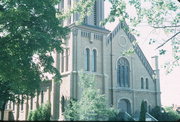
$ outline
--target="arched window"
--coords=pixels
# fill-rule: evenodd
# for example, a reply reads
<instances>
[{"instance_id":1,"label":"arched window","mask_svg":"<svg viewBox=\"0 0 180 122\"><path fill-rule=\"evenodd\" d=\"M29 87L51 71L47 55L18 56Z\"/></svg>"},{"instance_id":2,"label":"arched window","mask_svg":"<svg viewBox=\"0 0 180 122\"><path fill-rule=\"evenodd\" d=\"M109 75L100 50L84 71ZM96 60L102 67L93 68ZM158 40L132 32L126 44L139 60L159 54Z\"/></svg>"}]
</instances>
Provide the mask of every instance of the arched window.
<instances>
[{"instance_id":1,"label":"arched window","mask_svg":"<svg viewBox=\"0 0 180 122\"><path fill-rule=\"evenodd\" d=\"M30 110L33 110L33 97L31 95L30 106Z\"/></svg>"},{"instance_id":2,"label":"arched window","mask_svg":"<svg viewBox=\"0 0 180 122\"><path fill-rule=\"evenodd\" d=\"M12 102L10 100L9 102L9 109L13 109L11 107Z\"/></svg>"},{"instance_id":3,"label":"arched window","mask_svg":"<svg viewBox=\"0 0 180 122\"><path fill-rule=\"evenodd\" d=\"M129 82L130 78L128 77L130 77L129 72L130 71L129 64L128 60L125 58L121 58L118 60L117 69L117 80L120 87L129 87Z\"/></svg>"},{"instance_id":4,"label":"arched window","mask_svg":"<svg viewBox=\"0 0 180 122\"><path fill-rule=\"evenodd\" d=\"M95 1L94 8L94 25L97 25L97 1Z\"/></svg>"},{"instance_id":5,"label":"arched window","mask_svg":"<svg viewBox=\"0 0 180 122\"><path fill-rule=\"evenodd\" d=\"M61 101L62 106L61 110L62 108L62 112L66 111L65 110L65 99L63 95Z\"/></svg>"},{"instance_id":6,"label":"arched window","mask_svg":"<svg viewBox=\"0 0 180 122\"><path fill-rule=\"evenodd\" d=\"M21 111L23 111L24 107L23 96L22 94L21 99Z\"/></svg>"},{"instance_id":7,"label":"arched window","mask_svg":"<svg viewBox=\"0 0 180 122\"><path fill-rule=\"evenodd\" d=\"M69 67L68 68L69 64L69 49L66 49L66 71L68 71Z\"/></svg>"},{"instance_id":8,"label":"arched window","mask_svg":"<svg viewBox=\"0 0 180 122\"><path fill-rule=\"evenodd\" d=\"M64 51L62 51L61 56L61 72L64 72Z\"/></svg>"},{"instance_id":9,"label":"arched window","mask_svg":"<svg viewBox=\"0 0 180 122\"><path fill-rule=\"evenodd\" d=\"M151 105L149 105L148 107L148 111L150 114L151 110Z\"/></svg>"},{"instance_id":10,"label":"arched window","mask_svg":"<svg viewBox=\"0 0 180 122\"><path fill-rule=\"evenodd\" d=\"M44 103L44 93L45 92L41 91L41 104Z\"/></svg>"},{"instance_id":11,"label":"arched window","mask_svg":"<svg viewBox=\"0 0 180 122\"><path fill-rule=\"evenodd\" d=\"M147 79L146 77L146 89L149 89L148 77Z\"/></svg>"},{"instance_id":12,"label":"arched window","mask_svg":"<svg viewBox=\"0 0 180 122\"><path fill-rule=\"evenodd\" d=\"M15 109L15 102L13 102L13 112Z\"/></svg>"},{"instance_id":13,"label":"arched window","mask_svg":"<svg viewBox=\"0 0 180 122\"><path fill-rule=\"evenodd\" d=\"M145 110L147 113L148 106L147 101L144 101Z\"/></svg>"},{"instance_id":14,"label":"arched window","mask_svg":"<svg viewBox=\"0 0 180 122\"><path fill-rule=\"evenodd\" d=\"M123 99L119 101L118 105L118 109L120 109L120 111L124 112L128 112L126 113L131 114L131 105L129 101L130 100L124 99Z\"/></svg>"},{"instance_id":15,"label":"arched window","mask_svg":"<svg viewBox=\"0 0 180 122\"><path fill-rule=\"evenodd\" d=\"M95 72L96 72L97 68L97 52L94 48L92 56L92 71Z\"/></svg>"},{"instance_id":16,"label":"arched window","mask_svg":"<svg viewBox=\"0 0 180 122\"><path fill-rule=\"evenodd\" d=\"M141 78L141 89L144 89L144 80L145 79Z\"/></svg>"},{"instance_id":17,"label":"arched window","mask_svg":"<svg viewBox=\"0 0 180 122\"><path fill-rule=\"evenodd\" d=\"M90 50L87 48L86 47L85 54L85 69L86 71L90 71Z\"/></svg>"}]
</instances>

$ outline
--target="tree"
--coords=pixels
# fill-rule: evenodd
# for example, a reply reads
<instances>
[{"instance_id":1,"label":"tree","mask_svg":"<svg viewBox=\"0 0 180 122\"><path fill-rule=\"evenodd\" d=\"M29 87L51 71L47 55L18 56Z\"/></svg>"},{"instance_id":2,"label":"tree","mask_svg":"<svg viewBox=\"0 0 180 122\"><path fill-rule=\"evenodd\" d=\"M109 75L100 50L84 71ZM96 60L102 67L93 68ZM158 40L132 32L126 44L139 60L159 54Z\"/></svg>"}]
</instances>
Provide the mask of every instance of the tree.
<instances>
[{"instance_id":1,"label":"tree","mask_svg":"<svg viewBox=\"0 0 180 122\"><path fill-rule=\"evenodd\" d=\"M146 119L147 105L147 103L143 100L141 103L141 109L140 114L139 121L145 121Z\"/></svg>"},{"instance_id":2,"label":"tree","mask_svg":"<svg viewBox=\"0 0 180 122\"><path fill-rule=\"evenodd\" d=\"M67 35L69 28L61 26L62 19L58 19L56 16L57 11L55 7L58 1L56 0L35 0L31 1L27 0L20 1L16 0L4 0L0 2L0 64L1 68L0 69L0 109L2 112L2 120L3 117L5 106L8 100L13 101L20 101L19 96L20 95L29 96L34 95L35 92L39 90L40 84L41 82L50 80L50 78L45 74L50 73L56 81L60 79L59 71L53 66L54 60L52 56L54 52L60 53L62 50L61 43L62 45L62 39Z\"/></svg>"},{"instance_id":3,"label":"tree","mask_svg":"<svg viewBox=\"0 0 180 122\"><path fill-rule=\"evenodd\" d=\"M180 119L180 114L178 114L178 112L173 110L171 107L165 107L165 108L158 106L154 107L151 111L150 114L155 117L158 121L176 121Z\"/></svg>"},{"instance_id":4,"label":"tree","mask_svg":"<svg viewBox=\"0 0 180 122\"><path fill-rule=\"evenodd\" d=\"M110 117L111 119L116 117L117 111L112 108L108 108L104 95L100 94L100 92L96 87L96 82L95 84L94 76L86 74L80 73L80 85L82 89L82 92L81 99L77 101L73 100L71 100L69 105L67 106L65 111L64 113L66 120L73 120L78 121L76 120L93 121L98 121L109 120Z\"/></svg>"}]
</instances>

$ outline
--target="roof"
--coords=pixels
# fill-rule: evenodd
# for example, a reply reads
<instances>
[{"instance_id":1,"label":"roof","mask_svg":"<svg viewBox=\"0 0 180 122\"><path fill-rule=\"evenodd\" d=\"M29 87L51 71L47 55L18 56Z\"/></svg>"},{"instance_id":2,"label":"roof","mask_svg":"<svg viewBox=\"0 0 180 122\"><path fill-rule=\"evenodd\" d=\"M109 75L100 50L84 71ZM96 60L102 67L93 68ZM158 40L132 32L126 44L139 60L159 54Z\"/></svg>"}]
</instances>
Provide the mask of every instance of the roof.
<instances>
[{"instance_id":1,"label":"roof","mask_svg":"<svg viewBox=\"0 0 180 122\"><path fill-rule=\"evenodd\" d=\"M143 52L137 43L133 44L133 47L136 53L144 66L148 72L151 78L154 79L154 75L155 75L154 71L146 58ZM107 40L108 42L112 41L112 40L120 29L123 29L125 32L127 36L131 43L135 42L136 39L135 36L125 30L125 28L128 28L128 25L125 23L120 22L116 27L108 36Z\"/></svg>"},{"instance_id":2,"label":"roof","mask_svg":"<svg viewBox=\"0 0 180 122\"><path fill-rule=\"evenodd\" d=\"M111 31L108 30L104 28L99 26L91 25L87 24L77 25L75 23L71 23L73 24L69 25L70 28L78 26L76 27L78 27L86 29L92 29L94 31L102 32L107 34L111 32Z\"/></svg>"}]
</instances>

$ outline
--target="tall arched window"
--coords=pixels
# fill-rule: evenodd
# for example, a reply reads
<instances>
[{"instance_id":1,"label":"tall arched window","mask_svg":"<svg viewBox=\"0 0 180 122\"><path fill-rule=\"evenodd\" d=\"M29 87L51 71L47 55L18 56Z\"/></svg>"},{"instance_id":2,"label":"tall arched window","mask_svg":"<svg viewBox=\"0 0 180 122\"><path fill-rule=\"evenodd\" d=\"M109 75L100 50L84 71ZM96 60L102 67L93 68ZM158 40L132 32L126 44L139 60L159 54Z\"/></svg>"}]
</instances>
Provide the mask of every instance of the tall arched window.
<instances>
[{"instance_id":1,"label":"tall arched window","mask_svg":"<svg viewBox=\"0 0 180 122\"><path fill-rule=\"evenodd\" d=\"M126 113L131 114L131 105L129 101L130 100L125 99L121 99L118 104L118 109L120 109L120 111L124 112L128 112Z\"/></svg>"},{"instance_id":2,"label":"tall arched window","mask_svg":"<svg viewBox=\"0 0 180 122\"><path fill-rule=\"evenodd\" d=\"M90 50L87 48L86 47L85 54L85 69L86 71L90 71Z\"/></svg>"},{"instance_id":3,"label":"tall arched window","mask_svg":"<svg viewBox=\"0 0 180 122\"><path fill-rule=\"evenodd\" d=\"M62 97L62 101L61 102L62 106L63 107L61 108L63 113L65 110L65 99L63 95Z\"/></svg>"},{"instance_id":4,"label":"tall arched window","mask_svg":"<svg viewBox=\"0 0 180 122\"><path fill-rule=\"evenodd\" d=\"M64 51L62 51L61 56L61 72L64 72Z\"/></svg>"},{"instance_id":5,"label":"tall arched window","mask_svg":"<svg viewBox=\"0 0 180 122\"><path fill-rule=\"evenodd\" d=\"M97 52L94 48L92 56L92 71L95 72L96 72L97 68Z\"/></svg>"},{"instance_id":6,"label":"tall arched window","mask_svg":"<svg viewBox=\"0 0 180 122\"><path fill-rule=\"evenodd\" d=\"M128 60L125 58L121 58L118 60L117 69L117 80L120 87L129 87L130 86L129 84L130 78L130 77L129 73L130 75L129 70L130 72L129 64Z\"/></svg>"},{"instance_id":7,"label":"tall arched window","mask_svg":"<svg viewBox=\"0 0 180 122\"><path fill-rule=\"evenodd\" d=\"M68 71L69 67L68 68L69 64L69 49L66 49L66 71Z\"/></svg>"},{"instance_id":8,"label":"tall arched window","mask_svg":"<svg viewBox=\"0 0 180 122\"><path fill-rule=\"evenodd\" d=\"M141 89L144 89L144 80L145 79L141 78Z\"/></svg>"},{"instance_id":9,"label":"tall arched window","mask_svg":"<svg viewBox=\"0 0 180 122\"><path fill-rule=\"evenodd\" d=\"M148 77L147 79L146 77L146 89L149 89Z\"/></svg>"},{"instance_id":10,"label":"tall arched window","mask_svg":"<svg viewBox=\"0 0 180 122\"><path fill-rule=\"evenodd\" d=\"M148 107L148 111L150 114L151 110L151 105L149 105Z\"/></svg>"},{"instance_id":11,"label":"tall arched window","mask_svg":"<svg viewBox=\"0 0 180 122\"><path fill-rule=\"evenodd\" d=\"M33 110L33 97L31 95L30 106L30 110Z\"/></svg>"},{"instance_id":12,"label":"tall arched window","mask_svg":"<svg viewBox=\"0 0 180 122\"><path fill-rule=\"evenodd\" d=\"M21 111L23 111L24 107L23 96L22 94L21 98L22 102L21 100Z\"/></svg>"},{"instance_id":13,"label":"tall arched window","mask_svg":"<svg viewBox=\"0 0 180 122\"><path fill-rule=\"evenodd\" d=\"M94 25L97 25L97 1L95 1L94 8Z\"/></svg>"},{"instance_id":14,"label":"tall arched window","mask_svg":"<svg viewBox=\"0 0 180 122\"><path fill-rule=\"evenodd\" d=\"M13 102L13 112L15 109L15 102Z\"/></svg>"},{"instance_id":15,"label":"tall arched window","mask_svg":"<svg viewBox=\"0 0 180 122\"><path fill-rule=\"evenodd\" d=\"M41 104L44 103L44 93L45 92L41 91Z\"/></svg>"}]
</instances>

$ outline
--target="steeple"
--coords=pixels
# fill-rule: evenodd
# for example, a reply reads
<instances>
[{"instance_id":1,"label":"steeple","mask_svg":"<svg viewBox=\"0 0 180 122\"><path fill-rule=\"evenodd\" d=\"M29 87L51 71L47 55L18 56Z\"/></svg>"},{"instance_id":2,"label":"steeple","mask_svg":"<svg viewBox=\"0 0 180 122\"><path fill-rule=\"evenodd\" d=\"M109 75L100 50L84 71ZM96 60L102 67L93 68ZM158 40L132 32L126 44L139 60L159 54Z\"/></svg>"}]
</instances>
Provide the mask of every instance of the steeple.
<instances>
[{"instance_id":1,"label":"steeple","mask_svg":"<svg viewBox=\"0 0 180 122\"><path fill-rule=\"evenodd\" d=\"M84 22L84 23L88 25L101 26L100 24L100 20L101 22L104 18L104 0L96 0L94 6L93 5L93 10L90 16L85 17ZM60 4L58 6L59 9L63 10L68 9L72 7L73 7L74 2L78 2L80 0L61 0ZM79 16L78 14L74 14L65 21L64 24L67 25L71 24L76 21L79 20Z\"/></svg>"},{"instance_id":2,"label":"steeple","mask_svg":"<svg viewBox=\"0 0 180 122\"><path fill-rule=\"evenodd\" d=\"M86 24L97 26L100 26L100 20L101 22L104 18L104 0L96 0L94 6L93 10L91 15L87 17L87 23Z\"/></svg>"}]
</instances>

